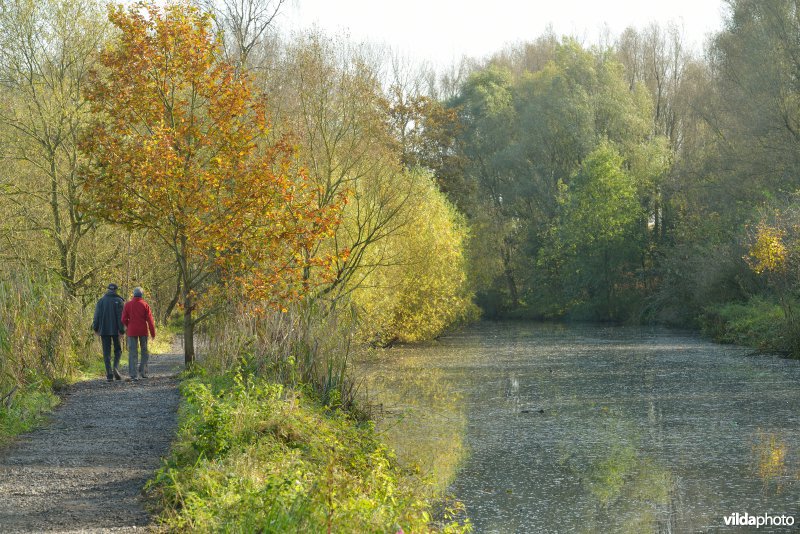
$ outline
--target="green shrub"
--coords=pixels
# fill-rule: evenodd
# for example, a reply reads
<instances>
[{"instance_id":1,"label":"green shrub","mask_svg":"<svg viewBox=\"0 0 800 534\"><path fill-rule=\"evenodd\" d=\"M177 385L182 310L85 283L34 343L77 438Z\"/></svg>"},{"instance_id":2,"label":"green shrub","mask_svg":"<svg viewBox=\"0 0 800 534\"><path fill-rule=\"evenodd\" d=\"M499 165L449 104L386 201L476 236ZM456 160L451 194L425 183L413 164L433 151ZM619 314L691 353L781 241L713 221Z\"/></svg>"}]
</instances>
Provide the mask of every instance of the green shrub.
<instances>
[{"instance_id":1,"label":"green shrub","mask_svg":"<svg viewBox=\"0 0 800 534\"><path fill-rule=\"evenodd\" d=\"M199 532L385 532L426 532L434 530L428 505L419 489L426 483L400 469L393 455L376 438L371 424L357 422L345 412L324 407L307 394L255 376L245 369L241 368L217 378L192 378L181 386L187 402L182 409L179 436L170 459L148 485L148 490L158 503L164 525L171 530ZM447 532L464 532L469 527L451 523L440 528Z\"/></svg>"},{"instance_id":2,"label":"green shrub","mask_svg":"<svg viewBox=\"0 0 800 534\"><path fill-rule=\"evenodd\" d=\"M702 319L703 330L716 341L755 347L760 350L780 352L797 356L800 348L800 332L795 324L787 318L783 308L777 302L761 297L754 297L744 303L730 303L706 309Z\"/></svg>"}]
</instances>

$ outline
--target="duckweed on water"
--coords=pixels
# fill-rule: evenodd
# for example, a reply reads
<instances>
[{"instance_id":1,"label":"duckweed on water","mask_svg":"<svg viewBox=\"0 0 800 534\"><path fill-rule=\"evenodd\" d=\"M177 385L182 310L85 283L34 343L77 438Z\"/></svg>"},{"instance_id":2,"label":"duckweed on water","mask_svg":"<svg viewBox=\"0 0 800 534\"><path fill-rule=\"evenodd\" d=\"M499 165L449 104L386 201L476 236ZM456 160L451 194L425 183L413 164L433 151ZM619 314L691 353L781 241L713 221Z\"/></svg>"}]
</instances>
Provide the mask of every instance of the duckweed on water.
<instances>
[{"instance_id":1,"label":"duckweed on water","mask_svg":"<svg viewBox=\"0 0 800 534\"><path fill-rule=\"evenodd\" d=\"M182 388L186 401L182 410L180 431L170 459L147 486L161 509L161 521L171 530L199 532L286 532L291 531L326 532L466 532L470 527L453 523L435 525L425 495L425 483L399 467L392 452L376 439L372 424L358 422L344 412L324 409L307 394L237 371L216 379L194 378L185 381Z\"/></svg>"}]
</instances>

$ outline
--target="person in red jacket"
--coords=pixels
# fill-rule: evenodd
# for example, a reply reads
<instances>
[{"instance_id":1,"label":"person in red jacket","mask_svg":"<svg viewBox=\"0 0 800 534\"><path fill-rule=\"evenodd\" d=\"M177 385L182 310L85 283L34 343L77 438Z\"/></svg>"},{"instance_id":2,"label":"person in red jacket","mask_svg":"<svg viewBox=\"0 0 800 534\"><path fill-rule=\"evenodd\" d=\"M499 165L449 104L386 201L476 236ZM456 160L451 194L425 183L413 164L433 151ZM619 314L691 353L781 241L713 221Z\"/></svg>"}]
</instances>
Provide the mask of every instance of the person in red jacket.
<instances>
[{"instance_id":1,"label":"person in red jacket","mask_svg":"<svg viewBox=\"0 0 800 534\"><path fill-rule=\"evenodd\" d=\"M140 378L147 378L147 366L149 355L147 347L148 331L153 340L156 334L154 321L150 307L143 298L143 291L139 286L133 289L133 299L125 304L122 314L122 322L126 327L128 339L129 359L129 374L131 380L136 381ZM137 364L138 357L137 350L141 346L141 362Z\"/></svg>"}]
</instances>

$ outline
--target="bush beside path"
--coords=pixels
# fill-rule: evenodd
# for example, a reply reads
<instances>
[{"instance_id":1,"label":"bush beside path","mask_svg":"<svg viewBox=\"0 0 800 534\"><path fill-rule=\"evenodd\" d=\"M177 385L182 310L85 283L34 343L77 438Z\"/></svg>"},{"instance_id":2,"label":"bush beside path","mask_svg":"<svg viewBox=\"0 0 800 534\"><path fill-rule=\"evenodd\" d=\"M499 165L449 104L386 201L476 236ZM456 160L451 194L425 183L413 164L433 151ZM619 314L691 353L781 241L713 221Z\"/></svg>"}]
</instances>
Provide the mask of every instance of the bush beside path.
<instances>
[{"instance_id":1,"label":"bush beside path","mask_svg":"<svg viewBox=\"0 0 800 534\"><path fill-rule=\"evenodd\" d=\"M104 378L79 383L69 388L60 407L52 414L50 422L38 430L22 436L0 452L0 532L134 532L153 524L145 509L141 489L167 454L176 429L179 400L177 373L182 369L183 357L177 353L150 356L150 378L136 382L116 381L109 384Z\"/></svg>"}]
</instances>

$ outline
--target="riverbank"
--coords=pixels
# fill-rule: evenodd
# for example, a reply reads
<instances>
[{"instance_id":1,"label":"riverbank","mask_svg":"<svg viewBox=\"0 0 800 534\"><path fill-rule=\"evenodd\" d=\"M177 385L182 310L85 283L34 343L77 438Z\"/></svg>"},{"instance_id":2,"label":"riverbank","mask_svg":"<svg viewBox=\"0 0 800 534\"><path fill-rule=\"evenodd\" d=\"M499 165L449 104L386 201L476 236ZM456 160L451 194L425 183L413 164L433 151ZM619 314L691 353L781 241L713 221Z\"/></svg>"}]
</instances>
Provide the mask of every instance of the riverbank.
<instances>
[{"instance_id":1,"label":"riverbank","mask_svg":"<svg viewBox=\"0 0 800 534\"><path fill-rule=\"evenodd\" d=\"M180 416L180 429L169 460L148 485L148 493L160 510L159 519L169 530L210 531L235 530L269 532L466 532L470 527L449 520L446 513L441 522L434 521L430 501L430 481L400 467L393 453L378 439L371 421L356 419L351 412L325 407L304 388L294 389L255 375L240 367L220 376L207 376L203 373L186 380L180 387L185 399Z\"/></svg>"},{"instance_id":2,"label":"riverbank","mask_svg":"<svg viewBox=\"0 0 800 534\"><path fill-rule=\"evenodd\" d=\"M795 305L781 305L765 298L754 297L745 302L730 303L709 308L705 312L701 319L702 331L717 343L734 344L750 347L762 352L778 353L794 359L800 358L800 328L792 318L791 310Z\"/></svg>"},{"instance_id":3,"label":"riverbank","mask_svg":"<svg viewBox=\"0 0 800 534\"><path fill-rule=\"evenodd\" d=\"M716 343L737 345L751 348L758 352L778 354L795 359L800 358L800 326L795 319L793 310L800 309L800 303L787 297L783 302L761 296L754 296L747 300L712 304L707 306L692 317L684 317L679 321L673 320L645 320L635 315L623 321L587 321L577 317L551 317L527 308L521 308L494 314L490 319L498 321L513 321L544 324L552 322L568 325L653 325L684 329L706 336Z\"/></svg>"}]
</instances>

